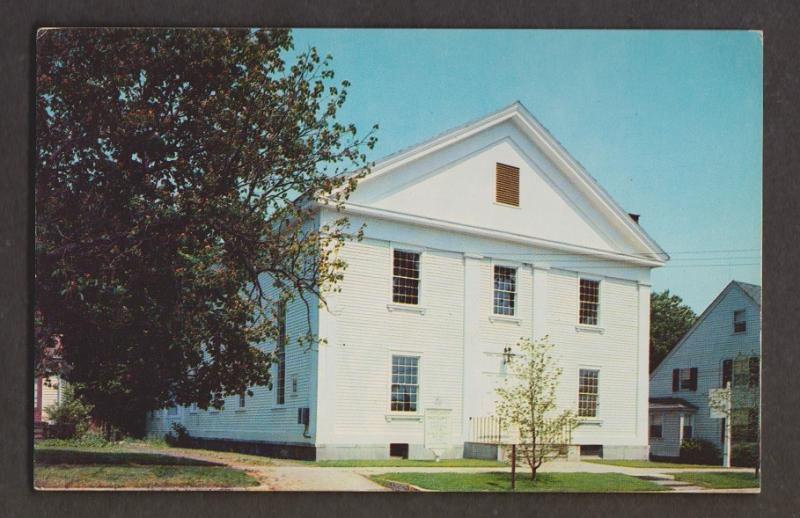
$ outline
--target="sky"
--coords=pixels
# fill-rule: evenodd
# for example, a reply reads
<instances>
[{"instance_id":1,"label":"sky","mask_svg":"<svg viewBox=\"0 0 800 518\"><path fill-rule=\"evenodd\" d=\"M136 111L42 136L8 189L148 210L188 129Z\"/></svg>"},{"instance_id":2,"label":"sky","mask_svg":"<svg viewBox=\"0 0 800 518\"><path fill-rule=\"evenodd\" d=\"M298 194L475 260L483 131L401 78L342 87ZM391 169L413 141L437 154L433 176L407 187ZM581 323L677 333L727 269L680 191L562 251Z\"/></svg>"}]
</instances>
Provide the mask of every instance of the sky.
<instances>
[{"instance_id":1,"label":"sky","mask_svg":"<svg viewBox=\"0 0 800 518\"><path fill-rule=\"evenodd\" d=\"M653 291L668 289L700 313L732 279L761 284L762 142L762 41L759 33L743 31L456 30L306 29L294 31L296 50L301 51L315 45L322 55L331 54L336 80L346 79L352 83L339 120L354 123L362 132L379 123L378 142L367 158L373 161L520 100L626 211L641 214L640 224L672 257L666 266L652 270Z\"/></svg>"}]
</instances>

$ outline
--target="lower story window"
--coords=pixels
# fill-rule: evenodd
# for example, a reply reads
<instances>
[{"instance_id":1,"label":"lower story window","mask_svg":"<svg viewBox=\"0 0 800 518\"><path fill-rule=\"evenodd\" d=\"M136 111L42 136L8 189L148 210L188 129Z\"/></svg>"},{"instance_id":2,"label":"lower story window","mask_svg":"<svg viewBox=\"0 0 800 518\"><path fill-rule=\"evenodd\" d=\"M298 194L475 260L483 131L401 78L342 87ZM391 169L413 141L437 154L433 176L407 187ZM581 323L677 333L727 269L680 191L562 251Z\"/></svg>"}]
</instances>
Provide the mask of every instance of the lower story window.
<instances>
[{"instance_id":1,"label":"lower story window","mask_svg":"<svg viewBox=\"0 0 800 518\"><path fill-rule=\"evenodd\" d=\"M392 357L391 411L404 412L416 412L418 399L418 368L419 358L412 356L404 356L396 355Z\"/></svg>"},{"instance_id":2,"label":"lower story window","mask_svg":"<svg viewBox=\"0 0 800 518\"><path fill-rule=\"evenodd\" d=\"M694 415L684 415L683 426L683 439L693 439L694 419Z\"/></svg>"},{"instance_id":3,"label":"lower story window","mask_svg":"<svg viewBox=\"0 0 800 518\"><path fill-rule=\"evenodd\" d=\"M650 414L650 438L658 439L662 438L663 426L663 416L660 414Z\"/></svg>"},{"instance_id":4,"label":"lower story window","mask_svg":"<svg viewBox=\"0 0 800 518\"><path fill-rule=\"evenodd\" d=\"M591 369L580 369L579 376L579 398L578 415L581 417L597 417L598 392L598 385L599 371Z\"/></svg>"},{"instance_id":5,"label":"lower story window","mask_svg":"<svg viewBox=\"0 0 800 518\"><path fill-rule=\"evenodd\" d=\"M178 407L176 406L170 406L167 411L167 415L170 416L174 416L178 415Z\"/></svg>"}]
</instances>

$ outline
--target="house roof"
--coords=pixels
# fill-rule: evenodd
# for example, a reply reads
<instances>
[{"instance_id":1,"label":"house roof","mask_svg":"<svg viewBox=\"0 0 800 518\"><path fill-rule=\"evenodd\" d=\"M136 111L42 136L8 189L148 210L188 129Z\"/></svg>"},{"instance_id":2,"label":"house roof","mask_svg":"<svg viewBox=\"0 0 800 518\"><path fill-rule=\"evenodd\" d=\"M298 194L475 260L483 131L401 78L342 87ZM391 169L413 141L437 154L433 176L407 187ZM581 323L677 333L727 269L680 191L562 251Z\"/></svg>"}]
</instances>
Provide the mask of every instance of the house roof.
<instances>
[{"instance_id":1,"label":"house roof","mask_svg":"<svg viewBox=\"0 0 800 518\"><path fill-rule=\"evenodd\" d=\"M680 349L687 340L708 316L731 289L738 288L744 292L749 297L760 307L761 305L761 287L756 285L733 280L722 290L696 320L692 326L653 371L650 375L651 382L656 373L676 351Z\"/></svg>"},{"instance_id":2,"label":"house roof","mask_svg":"<svg viewBox=\"0 0 800 518\"><path fill-rule=\"evenodd\" d=\"M639 243L645 251L635 255L639 260L650 262L652 266L659 266L669 260L669 256L646 232L605 190L567 151L531 113L520 101L514 103L488 115L471 121L441 133L429 139L391 154L375 162L371 173L359 182L367 182L396 170L399 166L455 143L503 122L512 121L527 135L533 140L574 185L589 196L593 196L609 219L616 221L633 240Z\"/></svg>"},{"instance_id":3,"label":"house roof","mask_svg":"<svg viewBox=\"0 0 800 518\"><path fill-rule=\"evenodd\" d=\"M761 306L761 287L757 285L746 283L739 281L733 281L733 283L737 284L744 292L760 306Z\"/></svg>"},{"instance_id":4,"label":"house roof","mask_svg":"<svg viewBox=\"0 0 800 518\"><path fill-rule=\"evenodd\" d=\"M649 406L650 410L674 410L693 411L697 411L698 407L681 398L669 397L653 397L649 398Z\"/></svg>"}]
</instances>

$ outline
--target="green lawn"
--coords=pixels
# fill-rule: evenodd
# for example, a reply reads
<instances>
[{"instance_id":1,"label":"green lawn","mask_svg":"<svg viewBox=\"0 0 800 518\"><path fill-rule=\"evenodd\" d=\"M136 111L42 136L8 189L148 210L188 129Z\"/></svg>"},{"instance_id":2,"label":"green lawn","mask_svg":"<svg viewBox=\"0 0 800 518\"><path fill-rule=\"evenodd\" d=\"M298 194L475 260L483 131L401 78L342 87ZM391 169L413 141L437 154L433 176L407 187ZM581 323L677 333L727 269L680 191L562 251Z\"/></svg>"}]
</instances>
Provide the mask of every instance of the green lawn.
<instances>
[{"instance_id":1,"label":"green lawn","mask_svg":"<svg viewBox=\"0 0 800 518\"><path fill-rule=\"evenodd\" d=\"M443 459L438 462L431 460L388 459L387 459L382 459L378 460L326 460L313 462L313 465L324 467L427 467L434 468L439 467L443 468L448 467L506 467L508 464L496 461L476 459Z\"/></svg>"},{"instance_id":2,"label":"green lawn","mask_svg":"<svg viewBox=\"0 0 800 518\"><path fill-rule=\"evenodd\" d=\"M726 489L755 488L760 487L760 482L753 472L689 472L685 473L678 473L674 475L675 480L689 483L701 487L713 489Z\"/></svg>"},{"instance_id":3,"label":"green lawn","mask_svg":"<svg viewBox=\"0 0 800 518\"><path fill-rule=\"evenodd\" d=\"M38 488L138 488L161 487L225 488L257 486L259 481L242 471L230 468L211 462L159 454L115 450L111 448L65 448L37 447L34 452L34 485Z\"/></svg>"},{"instance_id":4,"label":"green lawn","mask_svg":"<svg viewBox=\"0 0 800 518\"><path fill-rule=\"evenodd\" d=\"M653 483L623 474L611 473L539 473L535 482L531 481L529 473L519 471L516 483L516 491L533 492L621 492L644 491L664 491L668 489ZM511 474L506 472L483 473L387 473L371 477L374 481L390 487L392 482L408 483L426 489L438 491L466 492L485 491L499 492L510 491Z\"/></svg>"},{"instance_id":5,"label":"green lawn","mask_svg":"<svg viewBox=\"0 0 800 518\"><path fill-rule=\"evenodd\" d=\"M634 468L657 468L680 469L714 468L719 468L722 466L716 465L684 464L680 463L661 462L641 460L614 460L592 459L590 460L582 460L585 462Z\"/></svg>"}]
</instances>

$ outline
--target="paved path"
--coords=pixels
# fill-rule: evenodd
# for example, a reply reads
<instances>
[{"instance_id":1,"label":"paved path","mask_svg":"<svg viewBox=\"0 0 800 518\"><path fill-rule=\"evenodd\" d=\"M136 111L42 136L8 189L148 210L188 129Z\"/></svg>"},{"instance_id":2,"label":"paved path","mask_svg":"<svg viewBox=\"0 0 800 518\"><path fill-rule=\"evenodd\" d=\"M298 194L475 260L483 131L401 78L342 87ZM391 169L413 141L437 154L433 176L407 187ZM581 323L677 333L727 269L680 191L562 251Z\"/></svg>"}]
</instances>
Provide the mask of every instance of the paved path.
<instances>
[{"instance_id":1,"label":"paved path","mask_svg":"<svg viewBox=\"0 0 800 518\"><path fill-rule=\"evenodd\" d=\"M174 452L166 449L136 448L141 451L222 463L232 468L243 470L259 480L260 486L247 489L258 491L388 491L385 487L370 480L369 476L392 472L438 473L473 473L510 471L510 467L323 467L278 459L266 459L262 462L248 462L247 457L231 453L181 449ZM672 474L682 472L720 471L725 468L640 468L576 461L557 460L543 464L541 472L621 473L653 482L679 492L759 492L758 488L743 490L709 490L675 480ZM730 468L725 471L752 471L746 468ZM524 473L526 466L522 465L517 468Z\"/></svg>"}]
</instances>

